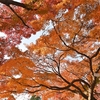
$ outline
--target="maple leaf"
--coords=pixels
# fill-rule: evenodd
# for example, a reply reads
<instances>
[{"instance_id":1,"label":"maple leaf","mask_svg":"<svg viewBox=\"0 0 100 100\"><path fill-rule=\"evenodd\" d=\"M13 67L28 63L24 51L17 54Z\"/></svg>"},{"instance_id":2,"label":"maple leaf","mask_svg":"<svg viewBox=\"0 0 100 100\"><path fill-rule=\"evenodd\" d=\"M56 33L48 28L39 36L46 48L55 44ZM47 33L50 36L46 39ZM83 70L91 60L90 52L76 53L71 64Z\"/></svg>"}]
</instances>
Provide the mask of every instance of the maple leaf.
<instances>
[{"instance_id":1,"label":"maple leaf","mask_svg":"<svg viewBox=\"0 0 100 100\"><path fill-rule=\"evenodd\" d=\"M41 97L41 99L46 100L50 99L59 100L63 99L63 100L79 98L79 100L83 99L90 100L99 100L99 84L97 75L99 75L100 71L100 65L99 67L100 59L100 34L99 36L100 31L100 27L99 22L100 24L99 16L97 19L97 14L99 14L100 5L99 1L91 0L63 0L38 0L34 3L30 0L25 0L27 4L31 3L32 7L39 9L34 9L30 11L23 9L19 12L18 7L14 9L18 12L18 13L23 19L31 28L25 27L12 12L8 10L5 16L1 16L5 19L1 21L1 29L9 36L5 39L1 39L0 41L2 41L0 45L1 54L2 62L3 60L4 54L9 54L10 58L7 62L7 59L0 68L0 81L1 79L0 92L1 92L0 97L2 98L11 96L11 93L20 93L27 92L33 95L33 94ZM45 34L44 34L37 40L35 44L33 43L27 46L27 52L22 52L14 47L20 42L22 37L27 37L40 30L45 30ZM5 9L0 13L4 15L7 9L8 8L4 7ZM48 23L50 23L50 28L47 28ZM4 23L12 23L9 25ZM9 51L8 46L11 46ZM7 16L9 16L9 21L8 18ZM13 16L13 20L12 17L10 17Z\"/></svg>"}]
</instances>

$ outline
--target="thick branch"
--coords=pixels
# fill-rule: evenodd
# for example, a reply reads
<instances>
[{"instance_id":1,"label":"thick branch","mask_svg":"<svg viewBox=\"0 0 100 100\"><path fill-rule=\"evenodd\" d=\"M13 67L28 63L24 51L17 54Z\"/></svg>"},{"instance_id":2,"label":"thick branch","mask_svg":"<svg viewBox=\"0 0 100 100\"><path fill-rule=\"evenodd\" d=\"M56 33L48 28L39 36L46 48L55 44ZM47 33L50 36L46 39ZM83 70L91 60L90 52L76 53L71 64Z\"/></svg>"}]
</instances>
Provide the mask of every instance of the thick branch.
<instances>
[{"instance_id":1,"label":"thick branch","mask_svg":"<svg viewBox=\"0 0 100 100\"><path fill-rule=\"evenodd\" d=\"M19 6L28 10L32 10L32 8L30 8L27 4L21 3L11 0L0 0L0 2L6 5L6 6L10 6L11 4L14 5Z\"/></svg>"}]
</instances>

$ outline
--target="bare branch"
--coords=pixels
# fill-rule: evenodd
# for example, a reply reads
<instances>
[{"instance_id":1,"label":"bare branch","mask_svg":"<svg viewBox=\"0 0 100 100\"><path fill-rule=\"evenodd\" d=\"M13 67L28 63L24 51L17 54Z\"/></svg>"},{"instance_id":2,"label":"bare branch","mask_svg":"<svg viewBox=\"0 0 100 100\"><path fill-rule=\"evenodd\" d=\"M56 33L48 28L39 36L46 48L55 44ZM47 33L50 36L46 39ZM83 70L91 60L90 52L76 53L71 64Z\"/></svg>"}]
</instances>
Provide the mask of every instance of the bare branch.
<instances>
[{"instance_id":1,"label":"bare branch","mask_svg":"<svg viewBox=\"0 0 100 100\"><path fill-rule=\"evenodd\" d=\"M21 20L23 24L29 28L30 28L24 21L14 10L11 6L8 6L17 17Z\"/></svg>"},{"instance_id":2,"label":"bare branch","mask_svg":"<svg viewBox=\"0 0 100 100\"><path fill-rule=\"evenodd\" d=\"M28 10L32 10L32 8L31 8L26 4L15 1L11 0L0 0L0 2L4 4L9 7L11 4L14 5L24 8Z\"/></svg>"}]
</instances>

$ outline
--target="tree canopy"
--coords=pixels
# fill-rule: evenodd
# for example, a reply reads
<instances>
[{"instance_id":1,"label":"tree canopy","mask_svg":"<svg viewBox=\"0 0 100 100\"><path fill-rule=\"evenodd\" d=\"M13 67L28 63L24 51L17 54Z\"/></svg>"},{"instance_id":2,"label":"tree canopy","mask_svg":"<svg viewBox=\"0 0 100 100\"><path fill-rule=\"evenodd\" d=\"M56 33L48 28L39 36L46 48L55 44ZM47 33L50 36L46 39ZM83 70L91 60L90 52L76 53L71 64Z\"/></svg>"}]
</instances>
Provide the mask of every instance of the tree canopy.
<instances>
[{"instance_id":1,"label":"tree canopy","mask_svg":"<svg viewBox=\"0 0 100 100\"><path fill-rule=\"evenodd\" d=\"M5 33L8 36L5 38L0 38L0 94L0 98L8 98L8 100L15 100L14 95L22 93L26 93L34 96L30 99L35 99L34 95L35 96L42 100L79 100L100 100L100 1L98 0L23 0L20 2L16 2L12 0L0 0L1 4L0 9L0 31ZM21 41L22 37L29 38L33 34L35 35L39 30L43 30L43 34L36 42L36 44L32 43L30 45L26 45L27 51L23 52L16 47ZM6 59L5 55L9 57L9 59Z\"/></svg>"}]
</instances>

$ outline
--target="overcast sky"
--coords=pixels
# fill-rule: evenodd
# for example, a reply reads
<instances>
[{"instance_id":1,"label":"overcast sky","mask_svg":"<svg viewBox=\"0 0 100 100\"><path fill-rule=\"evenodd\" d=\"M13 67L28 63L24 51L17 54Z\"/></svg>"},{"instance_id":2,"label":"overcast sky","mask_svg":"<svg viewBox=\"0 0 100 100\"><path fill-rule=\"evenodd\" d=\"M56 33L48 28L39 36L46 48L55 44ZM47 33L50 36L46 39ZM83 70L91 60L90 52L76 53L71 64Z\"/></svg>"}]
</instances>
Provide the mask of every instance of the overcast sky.
<instances>
[{"instance_id":1,"label":"overcast sky","mask_svg":"<svg viewBox=\"0 0 100 100\"><path fill-rule=\"evenodd\" d=\"M25 44L29 44L33 42L34 43L36 43L36 40L42 35L42 31L38 32L37 31L36 35L33 35L29 38L28 39L23 37L22 40L22 42L18 45L16 46L23 51L27 50L27 47L26 49Z\"/></svg>"}]
</instances>

